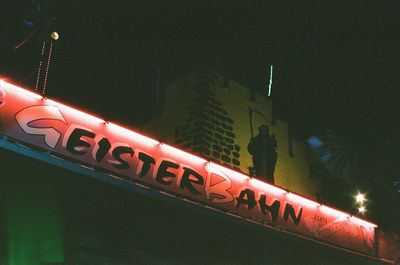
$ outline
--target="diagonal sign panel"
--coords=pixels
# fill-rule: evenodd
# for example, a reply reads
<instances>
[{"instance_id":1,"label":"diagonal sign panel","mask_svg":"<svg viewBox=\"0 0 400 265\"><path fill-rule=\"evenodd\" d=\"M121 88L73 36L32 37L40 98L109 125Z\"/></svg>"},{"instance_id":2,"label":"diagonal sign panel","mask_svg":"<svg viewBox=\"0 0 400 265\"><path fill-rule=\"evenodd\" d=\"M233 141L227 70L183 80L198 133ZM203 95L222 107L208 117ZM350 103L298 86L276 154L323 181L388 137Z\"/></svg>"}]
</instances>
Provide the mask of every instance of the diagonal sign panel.
<instances>
[{"instance_id":1,"label":"diagonal sign panel","mask_svg":"<svg viewBox=\"0 0 400 265\"><path fill-rule=\"evenodd\" d=\"M323 205L270 184L249 177L245 175L160 142L128 129L53 100L43 98L37 94L4 81L0 81L0 134L51 152L72 160L123 176L132 181L146 184L168 193L250 219L264 225L276 227L321 241L364 253L375 255L375 231L376 225Z\"/></svg>"}]
</instances>

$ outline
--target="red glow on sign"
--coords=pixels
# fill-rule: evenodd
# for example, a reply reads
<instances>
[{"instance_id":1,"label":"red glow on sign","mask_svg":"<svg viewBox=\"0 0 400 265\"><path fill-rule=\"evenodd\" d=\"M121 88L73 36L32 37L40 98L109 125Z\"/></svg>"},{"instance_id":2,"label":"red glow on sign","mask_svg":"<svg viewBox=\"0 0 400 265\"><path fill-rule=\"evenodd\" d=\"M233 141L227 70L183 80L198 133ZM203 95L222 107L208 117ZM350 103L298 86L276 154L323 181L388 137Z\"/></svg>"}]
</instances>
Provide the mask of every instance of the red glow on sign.
<instances>
[{"instance_id":1,"label":"red glow on sign","mask_svg":"<svg viewBox=\"0 0 400 265\"><path fill-rule=\"evenodd\" d=\"M204 164L208 161L203 158L201 158L197 156L184 151L166 144L160 142L159 147L164 152L173 154L173 155L182 159L189 159L191 162L196 164L197 165L206 165Z\"/></svg>"},{"instance_id":2,"label":"red glow on sign","mask_svg":"<svg viewBox=\"0 0 400 265\"><path fill-rule=\"evenodd\" d=\"M150 138L142 135L133 131L116 124L111 122L104 122L105 126L108 127L106 130L110 130L114 132L115 133L127 138L128 139L134 139L145 145L150 147L154 147L154 148L160 144L160 142Z\"/></svg>"},{"instance_id":3,"label":"red glow on sign","mask_svg":"<svg viewBox=\"0 0 400 265\"><path fill-rule=\"evenodd\" d=\"M312 208L320 207L320 204L318 203L303 197L296 194L292 193L289 192L287 195L288 199L302 205Z\"/></svg>"},{"instance_id":4,"label":"red glow on sign","mask_svg":"<svg viewBox=\"0 0 400 265\"><path fill-rule=\"evenodd\" d=\"M287 191L275 186L257 179L252 178L251 180L250 178L250 183L256 187L267 190L269 193L274 194L278 196L285 196L287 193Z\"/></svg>"},{"instance_id":5,"label":"red glow on sign","mask_svg":"<svg viewBox=\"0 0 400 265\"><path fill-rule=\"evenodd\" d=\"M43 97L37 94L25 89L19 87L7 82L4 80L0 80L0 86L4 87L5 88L12 89L18 93L19 93L22 95L24 95L29 96L26 99L32 98L37 100L41 100Z\"/></svg>"},{"instance_id":6,"label":"red glow on sign","mask_svg":"<svg viewBox=\"0 0 400 265\"><path fill-rule=\"evenodd\" d=\"M129 129L50 99L44 99L39 95L1 80L0 89L5 89L6 95L0 113L0 134L5 135L41 148L50 150L54 153L123 175L135 182L142 183L189 200L201 203L264 224L269 224L304 235L364 252L370 253L374 248L369 245L376 225L335 209L323 205L297 194L289 192L279 187L266 183L197 156L160 142Z\"/></svg>"},{"instance_id":7,"label":"red glow on sign","mask_svg":"<svg viewBox=\"0 0 400 265\"><path fill-rule=\"evenodd\" d=\"M102 124L106 122L102 119L95 116L76 109L76 108L71 107L64 104L51 99L44 98L44 101L48 104L53 105L59 107L59 108L67 111L70 112L75 115L79 115L81 119L85 120L85 122L87 122L97 124Z\"/></svg>"}]
</instances>

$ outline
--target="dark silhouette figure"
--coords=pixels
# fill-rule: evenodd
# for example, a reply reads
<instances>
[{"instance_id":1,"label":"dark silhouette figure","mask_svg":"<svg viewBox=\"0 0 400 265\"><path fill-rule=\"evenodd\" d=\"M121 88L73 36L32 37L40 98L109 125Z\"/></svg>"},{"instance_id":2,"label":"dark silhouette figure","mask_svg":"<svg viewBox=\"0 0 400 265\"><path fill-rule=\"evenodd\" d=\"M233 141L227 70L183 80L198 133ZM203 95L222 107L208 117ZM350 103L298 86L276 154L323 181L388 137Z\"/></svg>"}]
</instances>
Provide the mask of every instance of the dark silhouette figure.
<instances>
[{"instance_id":1,"label":"dark silhouette figure","mask_svg":"<svg viewBox=\"0 0 400 265\"><path fill-rule=\"evenodd\" d=\"M258 128L259 132L257 136L253 137L248 145L248 152L252 155L253 165L255 169L255 175L259 178L265 180L270 183L274 183L274 172L277 159L277 143L274 135L271 136L269 133L269 127L266 125L262 125Z\"/></svg>"}]
</instances>

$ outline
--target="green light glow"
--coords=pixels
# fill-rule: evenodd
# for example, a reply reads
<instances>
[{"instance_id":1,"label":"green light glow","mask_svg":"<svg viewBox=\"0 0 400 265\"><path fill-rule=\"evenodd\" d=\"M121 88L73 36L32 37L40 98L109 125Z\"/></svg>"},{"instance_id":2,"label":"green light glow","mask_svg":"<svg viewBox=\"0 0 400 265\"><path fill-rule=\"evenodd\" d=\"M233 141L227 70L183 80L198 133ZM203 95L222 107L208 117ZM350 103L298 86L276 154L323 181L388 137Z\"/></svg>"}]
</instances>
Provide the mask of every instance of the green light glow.
<instances>
[{"instance_id":1,"label":"green light glow","mask_svg":"<svg viewBox=\"0 0 400 265\"><path fill-rule=\"evenodd\" d=\"M64 262L64 254L61 227L54 194L47 189L50 187L32 187L17 185L8 189L3 195L5 235L7 244L7 253L8 265L38 265L53 262Z\"/></svg>"}]
</instances>

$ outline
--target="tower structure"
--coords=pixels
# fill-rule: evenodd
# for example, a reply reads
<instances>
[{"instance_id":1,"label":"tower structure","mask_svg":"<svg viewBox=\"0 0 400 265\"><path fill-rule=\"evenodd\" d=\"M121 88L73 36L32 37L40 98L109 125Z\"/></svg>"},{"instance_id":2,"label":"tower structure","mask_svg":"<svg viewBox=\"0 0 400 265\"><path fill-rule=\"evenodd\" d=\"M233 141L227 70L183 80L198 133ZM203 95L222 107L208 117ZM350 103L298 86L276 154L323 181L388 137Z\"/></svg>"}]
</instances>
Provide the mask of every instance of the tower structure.
<instances>
[{"instance_id":1,"label":"tower structure","mask_svg":"<svg viewBox=\"0 0 400 265\"><path fill-rule=\"evenodd\" d=\"M306 142L293 136L289 129L288 123L272 115L272 102L270 98L240 84L225 76L207 69L202 69L173 82L166 87L165 92L164 107L159 116L145 124L142 129L148 134L168 143L182 148L203 157L247 174L252 175L253 165L252 157L247 148L250 141L259 127L263 125L268 125L271 134L276 138L278 157L275 169L275 184L282 187L313 198L320 188L319 182L313 178L310 172L308 158L308 149Z\"/></svg>"}]
</instances>

